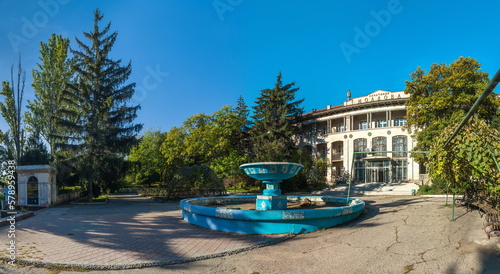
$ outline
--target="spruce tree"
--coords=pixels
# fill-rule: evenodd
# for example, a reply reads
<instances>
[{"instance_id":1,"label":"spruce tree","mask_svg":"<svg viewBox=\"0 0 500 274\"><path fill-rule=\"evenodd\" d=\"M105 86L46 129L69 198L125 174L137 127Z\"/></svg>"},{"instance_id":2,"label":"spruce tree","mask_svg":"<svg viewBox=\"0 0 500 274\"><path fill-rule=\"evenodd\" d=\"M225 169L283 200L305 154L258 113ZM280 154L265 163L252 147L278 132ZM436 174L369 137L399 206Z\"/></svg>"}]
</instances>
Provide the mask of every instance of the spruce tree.
<instances>
[{"instance_id":1,"label":"spruce tree","mask_svg":"<svg viewBox=\"0 0 500 274\"><path fill-rule=\"evenodd\" d=\"M126 83L131 73L131 62L125 65L121 65L121 60L112 60L109 56L117 37L117 31L109 34L111 23L102 28L98 25L104 16L97 9L94 13L94 26L92 31L83 33L90 43L86 44L77 38L75 40L80 50L71 50L74 56L75 62L72 68L75 74L76 79L74 83L69 83L65 98L67 103L71 105L62 117L58 124L67 128L66 142L58 145L61 149L69 151L73 161L78 163L81 178L87 184L88 200L104 191L111 189L118 180L124 166L124 158L136 141L136 135L142 128L142 124L133 124L140 106L131 106L127 104L134 93L135 83Z\"/></svg>"},{"instance_id":2,"label":"spruce tree","mask_svg":"<svg viewBox=\"0 0 500 274\"><path fill-rule=\"evenodd\" d=\"M233 147L241 154L248 154L251 150L251 146L249 138L249 131L251 127L251 121L249 121L249 111L245 102L241 95L236 102L236 107L234 107L232 111L234 112L236 116L240 126L239 130L233 134L233 140L232 138Z\"/></svg>"},{"instance_id":3,"label":"spruce tree","mask_svg":"<svg viewBox=\"0 0 500 274\"><path fill-rule=\"evenodd\" d=\"M295 147L292 137L295 128L294 119L303 114L303 110L300 106L303 100L295 100L295 93L300 89L295 87L295 82L283 85L282 80L282 74L279 72L274 88L262 90L256 102L256 106L253 107L254 115L252 116L254 123L250 131L251 140L253 145L254 155L256 161L291 161Z\"/></svg>"}]
</instances>

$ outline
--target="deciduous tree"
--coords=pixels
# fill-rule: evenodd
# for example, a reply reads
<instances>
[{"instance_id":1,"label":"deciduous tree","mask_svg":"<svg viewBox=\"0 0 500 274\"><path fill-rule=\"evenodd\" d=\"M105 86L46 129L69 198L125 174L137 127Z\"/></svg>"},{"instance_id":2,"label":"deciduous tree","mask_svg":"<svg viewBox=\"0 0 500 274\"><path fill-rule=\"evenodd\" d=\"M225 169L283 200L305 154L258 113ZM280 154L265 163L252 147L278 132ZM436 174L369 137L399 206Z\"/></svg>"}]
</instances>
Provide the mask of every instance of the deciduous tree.
<instances>
[{"instance_id":1,"label":"deciduous tree","mask_svg":"<svg viewBox=\"0 0 500 274\"><path fill-rule=\"evenodd\" d=\"M0 94L4 96L4 102L0 104L0 110L1 114L11 130L4 135L4 143L6 144L9 156L13 158L18 162L24 151L25 135L23 123L23 117L22 106L26 76L26 72L22 68L21 61L21 57L19 57L18 69L16 74L14 74L14 64L11 68L11 79L10 83L7 81L2 82L2 89Z\"/></svg>"},{"instance_id":2,"label":"deciduous tree","mask_svg":"<svg viewBox=\"0 0 500 274\"><path fill-rule=\"evenodd\" d=\"M140 185L144 185L151 186L152 183L160 182L164 178L167 166L167 162L161 151L161 146L165 139L167 134L157 131L147 130L142 136L138 144L131 151L128 159L133 165L131 173L134 178L134 182Z\"/></svg>"},{"instance_id":3,"label":"deciduous tree","mask_svg":"<svg viewBox=\"0 0 500 274\"><path fill-rule=\"evenodd\" d=\"M46 141L49 145L50 154L54 157L56 153L54 149L57 136L63 134L59 131L63 129L57 127L56 118L62 116L64 109L68 106L63 99L64 91L71 80L73 73L71 69L71 59L68 55L69 47L69 38L64 38L60 35L52 34L51 38L46 43L40 42L40 63L37 64L38 69L33 69L32 73L33 81L32 85L34 89L35 100L32 102L28 102L28 111L26 115L26 122L35 140L39 138L44 139L38 141L38 145Z\"/></svg>"},{"instance_id":4,"label":"deciduous tree","mask_svg":"<svg viewBox=\"0 0 500 274\"><path fill-rule=\"evenodd\" d=\"M416 150L429 150L439 134L449 125L460 120L472 106L485 87L489 80L487 73L481 71L480 64L477 60L467 57L461 57L449 65L443 64L432 64L428 72L418 67L416 71L411 74L411 80L406 82L406 86L405 93L410 94L410 99L407 104L407 116L408 120L406 128L413 131L417 142ZM481 106L478 112L480 118L491 120L498 107L497 101L494 96L490 96ZM425 163L427 160L425 154L413 154L413 157L420 163Z\"/></svg>"},{"instance_id":5,"label":"deciduous tree","mask_svg":"<svg viewBox=\"0 0 500 274\"><path fill-rule=\"evenodd\" d=\"M471 198L488 197L494 206L500 206L500 172L498 163L500 163L500 133L485 121L476 116L466 125L450 143L448 147L443 146L459 123L451 124L435 139L435 143L431 146L430 160L428 164L431 177L435 180L446 182L449 188L459 193L464 195L469 199Z\"/></svg>"}]
</instances>

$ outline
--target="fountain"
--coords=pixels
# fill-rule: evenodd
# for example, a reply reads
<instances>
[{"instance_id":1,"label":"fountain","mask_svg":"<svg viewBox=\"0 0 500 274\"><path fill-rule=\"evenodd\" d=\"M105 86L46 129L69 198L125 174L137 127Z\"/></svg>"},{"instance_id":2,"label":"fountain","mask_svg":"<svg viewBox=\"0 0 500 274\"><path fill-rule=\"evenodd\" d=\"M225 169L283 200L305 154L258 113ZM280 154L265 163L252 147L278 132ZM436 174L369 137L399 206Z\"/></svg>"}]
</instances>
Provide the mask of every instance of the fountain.
<instances>
[{"instance_id":1,"label":"fountain","mask_svg":"<svg viewBox=\"0 0 500 274\"><path fill-rule=\"evenodd\" d=\"M209 197L185 199L179 203L182 210L182 218L190 223L215 230L238 233L255 234L304 233L334 226L350 221L360 215L365 206L364 201L352 198L320 196L282 195L280 187L281 182L294 176L304 168L301 164L282 162L263 162L245 164L240 166L248 176L262 181L267 186L261 195L249 196ZM289 207L289 203L294 205Z\"/></svg>"}]
</instances>

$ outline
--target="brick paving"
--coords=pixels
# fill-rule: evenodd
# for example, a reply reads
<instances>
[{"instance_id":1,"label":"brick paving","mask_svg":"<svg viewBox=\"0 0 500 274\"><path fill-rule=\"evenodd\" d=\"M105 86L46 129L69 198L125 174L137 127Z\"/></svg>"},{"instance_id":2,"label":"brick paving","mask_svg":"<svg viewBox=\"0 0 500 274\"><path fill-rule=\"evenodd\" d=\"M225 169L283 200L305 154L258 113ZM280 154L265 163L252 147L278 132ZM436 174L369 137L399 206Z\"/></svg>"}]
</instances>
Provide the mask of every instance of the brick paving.
<instances>
[{"instance_id":1,"label":"brick paving","mask_svg":"<svg viewBox=\"0 0 500 274\"><path fill-rule=\"evenodd\" d=\"M44 266L50 265L80 267L92 269L123 269L144 266L165 265L225 255L286 239L287 235L254 235L238 234L214 231L192 225L181 219L178 203L159 203L140 196L127 194L111 196L109 203L104 205L63 205L39 211L35 216L16 223L16 244L17 258L20 263ZM9 241L7 227L1 227L0 232L0 246L6 246Z\"/></svg>"}]
</instances>

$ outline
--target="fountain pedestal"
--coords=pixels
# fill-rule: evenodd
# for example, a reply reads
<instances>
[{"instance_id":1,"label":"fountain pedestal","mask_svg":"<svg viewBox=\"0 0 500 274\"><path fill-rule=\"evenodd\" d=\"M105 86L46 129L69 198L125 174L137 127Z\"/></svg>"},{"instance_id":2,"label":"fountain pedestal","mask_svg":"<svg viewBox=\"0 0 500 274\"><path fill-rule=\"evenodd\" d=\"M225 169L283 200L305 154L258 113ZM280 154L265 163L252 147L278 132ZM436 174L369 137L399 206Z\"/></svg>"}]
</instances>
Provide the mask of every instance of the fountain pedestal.
<instances>
[{"instance_id":1,"label":"fountain pedestal","mask_svg":"<svg viewBox=\"0 0 500 274\"><path fill-rule=\"evenodd\" d=\"M287 208L287 197L281 194L280 183L283 181L279 180L266 180L262 181L266 186L266 189L264 190L262 195L258 195L256 201L256 210L281 210Z\"/></svg>"},{"instance_id":2,"label":"fountain pedestal","mask_svg":"<svg viewBox=\"0 0 500 274\"><path fill-rule=\"evenodd\" d=\"M256 201L256 210L282 210L287 209L287 196L281 194L280 183L284 180L295 176L298 172L304 168L303 165L293 163L279 162L262 162L260 163L255 163L245 164L239 167L244 170L247 175L255 179L262 180L266 187L262 194L257 196Z\"/></svg>"},{"instance_id":3,"label":"fountain pedestal","mask_svg":"<svg viewBox=\"0 0 500 274\"><path fill-rule=\"evenodd\" d=\"M256 199L256 209L259 210L280 210L287 209L287 197L282 195L278 196L272 196L258 195Z\"/></svg>"}]
</instances>

